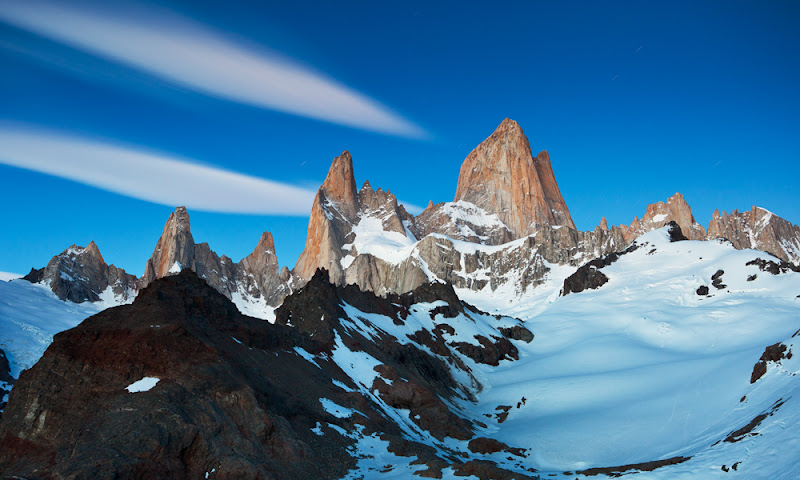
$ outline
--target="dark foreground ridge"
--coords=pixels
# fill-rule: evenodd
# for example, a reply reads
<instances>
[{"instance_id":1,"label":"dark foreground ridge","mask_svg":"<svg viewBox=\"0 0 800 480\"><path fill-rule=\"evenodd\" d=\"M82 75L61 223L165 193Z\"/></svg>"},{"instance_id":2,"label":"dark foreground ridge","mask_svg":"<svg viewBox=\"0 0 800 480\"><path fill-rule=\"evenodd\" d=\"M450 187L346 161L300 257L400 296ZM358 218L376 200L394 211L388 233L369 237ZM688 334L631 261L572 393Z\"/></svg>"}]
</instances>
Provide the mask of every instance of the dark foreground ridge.
<instances>
[{"instance_id":1,"label":"dark foreground ridge","mask_svg":"<svg viewBox=\"0 0 800 480\"><path fill-rule=\"evenodd\" d=\"M589 476L604 474L614 477L620 477L625 473L633 470L642 471L651 471L665 466L679 464L688 461L692 457L683 457L679 456L666 459L635 464L626 465L615 467L611 467L593 468L575 472L578 474Z\"/></svg>"},{"instance_id":2,"label":"dark foreground ridge","mask_svg":"<svg viewBox=\"0 0 800 480\"><path fill-rule=\"evenodd\" d=\"M317 479L340 478L356 466L354 432L380 436L397 456L416 456L434 477L447 467L483 478L533 478L501 468L492 461L439 454L436 449L410 438L382 409L387 406L409 410L417 426L439 440L447 436L467 441L476 437L474 423L453 412L447 399L471 395L452 375L452 368L470 371L456 352L459 346L446 340L447 319L470 310L447 285L427 285L403 297L381 298L354 287L332 286L322 270L300 291L289 297L277 313L277 325L242 315L231 302L188 269L178 275L160 278L141 291L133 304L109 309L58 335L37 364L18 378L0 425L0 477L65 478L202 478L213 471L213 478ZM437 329L415 331L415 345L384 334L372 339L342 325L349 320L342 305L354 306L365 313L380 313L402 324L414 302L445 300L436 313ZM335 350L345 348L353 352L366 352L380 362L374 383L361 389L333 360ZM520 323L495 336L485 337L475 356L488 362L517 356L511 339L533 337ZM322 398L356 412L349 416L335 415L326 410ZM129 393L130 385L147 377L159 380L149 390ZM512 446L501 445L507 451L523 454ZM378 394L380 404L363 392Z\"/></svg>"}]
</instances>

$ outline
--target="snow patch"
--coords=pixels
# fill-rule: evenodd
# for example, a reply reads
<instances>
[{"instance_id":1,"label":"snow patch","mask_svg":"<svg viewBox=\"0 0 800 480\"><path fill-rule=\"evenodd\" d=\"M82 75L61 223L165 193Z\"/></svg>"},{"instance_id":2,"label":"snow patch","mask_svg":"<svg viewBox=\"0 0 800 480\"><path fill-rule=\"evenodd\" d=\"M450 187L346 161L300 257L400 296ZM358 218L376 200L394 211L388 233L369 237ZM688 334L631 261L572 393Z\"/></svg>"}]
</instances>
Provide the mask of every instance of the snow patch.
<instances>
[{"instance_id":1,"label":"snow patch","mask_svg":"<svg viewBox=\"0 0 800 480\"><path fill-rule=\"evenodd\" d=\"M310 353L305 350L301 347L294 347L294 351L303 358L313 364L319 368L321 368L317 362L316 363L316 358Z\"/></svg>"},{"instance_id":2,"label":"snow patch","mask_svg":"<svg viewBox=\"0 0 800 480\"><path fill-rule=\"evenodd\" d=\"M154 377L145 377L131 384L126 388L130 393L134 393L145 392L151 390L161 379Z\"/></svg>"},{"instance_id":3,"label":"snow patch","mask_svg":"<svg viewBox=\"0 0 800 480\"><path fill-rule=\"evenodd\" d=\"M355 412L354 410L341 406L330 400L326 398L320 398L319 400L324 410L335 417L340 418L348 418L352 416Z\"/></svg>"}]
</instances>

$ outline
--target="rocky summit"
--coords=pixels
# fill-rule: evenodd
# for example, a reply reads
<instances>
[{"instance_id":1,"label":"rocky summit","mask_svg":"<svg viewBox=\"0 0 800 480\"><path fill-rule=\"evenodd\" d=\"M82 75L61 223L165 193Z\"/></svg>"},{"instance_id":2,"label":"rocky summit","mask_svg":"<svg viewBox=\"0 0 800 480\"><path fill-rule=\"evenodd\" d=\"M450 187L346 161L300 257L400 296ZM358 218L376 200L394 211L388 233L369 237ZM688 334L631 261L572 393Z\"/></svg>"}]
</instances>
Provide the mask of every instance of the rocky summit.
<instances>
[{"instance_id":1,"label":"rocky summit","mask_svg":"<svg viewBox=\"0 0 800 480\"><path fill-rule=\"evenodd\" d=\"M514 234L515 238L524 237L536 231L537 225L564 226L575 229L574 223L556 182L548 153L544 151L533 157L529 141L516 121L506 118L497 128L493 134L474 149L462 163L454 202L462 200L473 203L487 212L496 214L499 218Z\"/></svg>"}]
</instances>

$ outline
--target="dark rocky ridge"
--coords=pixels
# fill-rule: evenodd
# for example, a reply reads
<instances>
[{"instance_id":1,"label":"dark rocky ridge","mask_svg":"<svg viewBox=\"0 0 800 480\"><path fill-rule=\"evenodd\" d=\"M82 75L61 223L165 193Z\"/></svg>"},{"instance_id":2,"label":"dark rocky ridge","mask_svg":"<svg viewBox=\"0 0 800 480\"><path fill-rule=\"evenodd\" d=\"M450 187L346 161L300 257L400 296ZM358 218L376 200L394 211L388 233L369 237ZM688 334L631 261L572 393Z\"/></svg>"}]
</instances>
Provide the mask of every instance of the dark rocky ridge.
<instances>
[{"instance_id":1,"label":"dark rocky ridge","mask_svg":"<svg viewBox=\"0 0 800 480\"><path fill-rule=\"evenodd\" d=\"M14 382L14 380L11 374L9 362L5 352L0 348L0 421L2 418L2 412L4 411L6 404L5 400L5 395L9 393Z\"/></svg>"},{"instance_id":2,"label":"dark rocky ridge","mask_svg":"<svg viewBox=\"0 0 800 480\"><path fill-rule=\"evenodd\" d=\"M0 426L0 475L45 478L200 478L215 468L214 478L339 478L356 464L347 449L355 441L326 426L331 423L349 432L362 428L365 434L380 434L398 454L416 456L426 463L479 472L479 478L529 478L510 473L491 462L475 462L452 455L443 458L424 443L410 442L370 397L334 386L333 380L352 385L352 381L330 357L334 347L366 352L381 362L374 384L370 386L388 406L409 409L417 425L439 439L448 436L469 441L474 435L472 422L450 408L443 399L470 395L451 375L451 368L467 368L439 332L417 332L420 342L437 355L385 335L372 339L342 326L343 311L340 306L345 303L401 321L418 298L445 297L452 314L473 311L459 302L451 287L431 285L407 296L384 299L356 288L331 285L322 270L300 291L289 297L278 313L279 323L290 323L294 326L276 325L242 315L231 302L188 269L179 274L158 279L141 291L133 304L111 308L58 335L37 364L19 377ZM323 397L360 413L341 419L325 412L319 400ZM131 394L124 389L142 377L155 377L161 380L149 391ZM295 347L319 354L313 363L295 352ZM323 436L311 431L321 424Z\"/></svg>"},{"instance_id":3,"label":"dark rocky ridge","mask_svg":"<svg viewBox=\"0 0 800 480\"><path fill-rule=\"evenodd\" d=\"M142 291L133 304L109 309L84 321L80 326L58 334L40 361L33 368L22 373L12 393L0 429L0 470L7 475L70 478L198 478L215 468L218 478L336 478L353 465L353 461L343 450L352 441L331 432L324 443L310 431L318 417L351 429L350 421L330 418L316 400L322 396L334 399L341 396L315 366L287 350L314 342L290 329L240 315L235 306L191 272L160 279ZM124 388L145 376L161 379L150 392L128 393Z\"/></svg>"}]
</instances>

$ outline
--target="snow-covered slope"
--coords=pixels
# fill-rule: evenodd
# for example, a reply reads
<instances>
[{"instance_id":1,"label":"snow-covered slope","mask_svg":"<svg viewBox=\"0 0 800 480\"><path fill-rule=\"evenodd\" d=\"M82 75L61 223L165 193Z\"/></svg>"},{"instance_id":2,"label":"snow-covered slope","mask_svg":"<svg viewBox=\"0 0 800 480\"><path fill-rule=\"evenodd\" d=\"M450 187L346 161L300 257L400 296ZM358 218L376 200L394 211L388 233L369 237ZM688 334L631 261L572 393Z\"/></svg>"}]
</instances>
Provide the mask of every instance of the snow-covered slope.
<instances>
[{"instance_id":1,"label":"snow-covered slope","mask_svg":"<svg viewBox=\"0 0 800 480\"><path fill-rule=\"evenodd\" d=\"M766 253L750 250L737 250L725 243L692 241L670 242L665 228L636 239L640 247L601 271L610 279L601 288L561 297L541 295L517 302L513 298L472 296L470 300L483 308L519 316L536 335L536 341L521 348L521 360L504 368L481 368L487 387L475 405L464 405L476 416L493 413L498 405L516 405L524 397L521 407L511 409L507 421L489 426L487 433L508 444L530 449L529 462L538 469L557 472L634 464L681 456L692 458L684 463L641 475L651 478L706 478L736 474L744 478L796 478L793 466L800 458L800 451L789 433L800 426L800 411L791 398L800 384L793 376L800 366L788 360L754 385L749 384L751 371L767 345L790 338L800 327L800 274L791 272L774 275L760 269L752 260L779 261ZM734 443L721 441L781 400L787 402L755 429L762 433ZM712 285L712 276L722 269L721 289ZM698 295L700 286L709 286L710 295ZM738 462L737 469L727 473L721 468ZM558 277L550 283L550 292L556 291Z\"/></svg>"},{"instance_id":2,"label":"snow-covered slope","mask_svg":"<svg viewBox=\"0 0 800 480\"><path fill-rule=\"evenodd\" d=\"M792 357L767 364L767 374L751 385L751 373L766 347L782 341L791 353L800 323L800 274L765 252L736 249L725 241L671 241L668 227L638 237L636 247L601 269L608 281L597 289L563 295L564 280L575 272L575 267L550 265L543 284L522 293L509 282L500 289L458 289L459 296L485 310L521 318L536 336L532 343L515 342L520 360L502 360L495 366L463 358L462 369L452 373L473 396L455 398L452 410L472 421L483 422L474 435L495 440L522 454L474 452L465 441L448 438L438 440L415 428L408 411L384 407L386 413L405 429L409 439L430 445L439 452L492 461L507 471L563 478L627 474L637 478L796 478L795 464L800 460L799 440L794 433L800 426L800 406L794 398L799 386L800 359ZM445 323L453 327L459 337L475 340L475 333L498 328L492 317L475 316L468 322L429 315L436 304L419 304L402 326L381 315L366 314L348 305L343 325L377 339L384 334L402 340ZM375 477L404 478L426 469L418 461L384 452L386 445L378 436L355 431L347 433L358 441L359 468L347 478ZM347 373L365 396L379 403L381 399L373 388L378 362L363 352L349 349L339 340L332 359ZM459 478L451 468L443 469L443 478Z\"/></svg>"},{"instance_id":3,"label":"snow-covered slope","mask_svg":"<svg viewBox=\"0 0 800 480\"><path fill-rule=\"evenodd\" d=\"M4 350L8 356L12 377L17 378L21 370L29 368L40 358L56 333L76 326L84 319L109 307L121 304L110 290L101 294L101 301L95 302L74 303L60 300L45 284L33 284L23 280L14 280L0 283L0 349ZM130 298L126 304L134 299Z\"/></svg>"}]
</instances>

